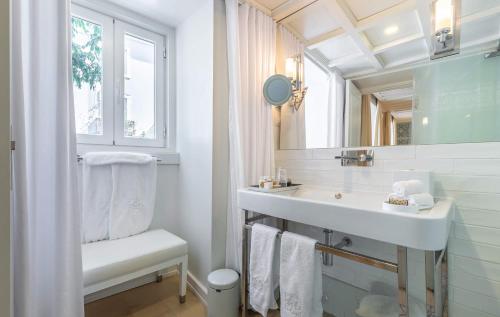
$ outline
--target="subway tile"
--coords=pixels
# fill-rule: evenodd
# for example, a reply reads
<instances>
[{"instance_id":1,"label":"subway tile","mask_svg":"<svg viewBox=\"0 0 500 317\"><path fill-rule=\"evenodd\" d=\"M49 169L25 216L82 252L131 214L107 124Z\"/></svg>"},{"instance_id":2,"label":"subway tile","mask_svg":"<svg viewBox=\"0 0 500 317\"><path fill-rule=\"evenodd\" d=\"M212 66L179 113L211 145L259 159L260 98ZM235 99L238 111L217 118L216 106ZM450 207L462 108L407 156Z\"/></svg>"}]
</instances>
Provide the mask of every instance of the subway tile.
<instances>
[{"instance_id":1,"label":"subway tile","mask_svg":"<svg viewBox=\"0 0 500 317\"><path fill-rule=\"evenodd\" d=\"M474 315L470 315L469 317L478 316L479 311L482 312L493 315L498 315L500 312L500 301L496 298L491 297L482 295L478 293L459 288L454 288L454 301L471 308L475 309ZM454 315L451 316L455 317Z\"/></svg>"},{"instance_id":2,"label":"subway tile","mask_svg":"<svg viewBox=\"0 0 500 317\"><path fill-rule=\"evenodd\" d=\"M337 156L341 155L342 148L333 148L331 149L313 149L313 158L315 159L328 160L334 160L336 155Z\"/></svg>"},{"instance_id":3,"label":"subway tile","mask_svg":"<svg viewBox=\"0 0 500 317\"><path fill-rule=\"evenodd\" d=\"M454 174L477 175L500 176L500 159L461 159L459 160L455 160L454 165Z\"/></svg>"},{"instance_id":4,"label":"subway tile","mask_svg":"<svg viewBox=\"0 0 500 317\"><path fill-rule=\"evenodd\" d=\"M449 250L452 254L471 258L481 260L488 261L496 263L500 263L500 247L487 244L478 243L473 241L454 238L453 237L449 239Z\"/></svg>"},{"instance_id":5,"label":"subway tile","mask_svg":"<svg viewBox=\"0 0 500 317\"><path fill-rule=\"evenodd\" d=\"M451 270L455 270L465 272L472 275L482 278L495 281L500 282L500 264L486 261L483 261L471 258L455 255L452 257L450 257Z\"/></svg>"},{"instance_id":6,"label":"subway tile","mask_svg":"<svg viewBox=\"0 0 500 317\"><path fill-rule=\"evenodd\" d=\"M481 193L467 192L448 190L439 187L434 189L437 197L448 197L453 198L456 205L463 208L478 209L491 210L496 211L500 211L500 194L492 193Z\"/></svg>"},{"instance_id":7,"label":"subway tile","mask_svg":"<svg viewBox=\"0 0 500 317\"><path fill-rule=\"evenodd\" d=\"M375 160L388 160L411 159L415 159L415 146L409 145L411 146L392 146L378 147L374 147L374 156Z\"/></svg>"},{"instance_id":8,"label":"subway tile","mask_svg":"<svg viewBox=\"0 0 500 317\"><path fill-rule=\"evenodd\" d=\"M390 171L410 169L423 170L427 170L436 173L453 173L453 167L449 160L433 159L406 159L402 160L384 160L384 169Z\"/></svg>"},{"instance_id":9,"label":"subway tile","mask_svg":"<svg viewBox=\"0 0 500 317\"><path fill-rule=\"evenodd\" d=\"M321 170L325 171L336 170L341 170L341 166L339 161L331 160L311 160L298 159L294 160L277 160L275 166L280 167L293 169L312 170Z\"/></svg>"},{"instance_id":10,"label":"subway tile","mask_svg":"<svg viewBox=\"0 0 500 317\"><path fill-rule=\"evenodd\" d=\"M306 159L312 159L313 157L313 150L277 150L279 151L275 151L275 160L282 160L289 159L287 160Z\"/></svg>"},{"instance_id":11,"label":"subway tile","mask_svg":"<svg viewBox=\"0 0 500 317\"><path fill-rule=\"evenodd\" d=\"M455 269L450 272L450 283L455 287L456 287L487 296L496 298L500 298L500 282L490 280L467 273L459 269ZM455 288L454 295L457 301L457 292Z\"/></svg>"},{"instance_id":12,"label":"subway tile","mask_svg":"<svg viewBox=\"0 0 500 317\"><path fill-rule=\"evenodd\" d=\"M489 244L493 245L500 246L500 229L498 228L485 227L472 225L466 225L455 223L454 229L455 237L459 239L468 240L476 242ZM500 224L496 224L500 226Z\"/></svg>"},{"instance_id":13,"label":"subway tile","mask_svg":"<svg viewBox=\"0 0 500 317\"><path fill-rule=\"evenodd\" d=\"M485 143L473 143L451 144L425 145L416 145L416 159L427 158L500 158L500 142L487 142Z\"/></svg>"},{"instance_id":14,"label":"subway tile","mask_svg":"<svg viewBox=\"0 0 500 317\"><path fill-rule=\"evenodd\" d=\"M478 311L477 309L465 306L463 304L455 302L451 302L450 305L450 312L449 316L452 317L500 317L498 313L493 315L483 312Z\"/></svg>"},{"instance_id":15,"label":"subway tile","mask_svg":"<svg viewBox=\"0 0 500 317\"><path fill-rule=\"evenodd\" d=\"M496 211L483 210L466 208L462 207L456 207L455 213L455 217L454 222L459 223L488 227L493 227L500 228L500 212Z\"/></svg>"},{"instance_id":16,"label":"subway tile","mask_svg":"<svg viewBox=\"0 0 500 317\"><path fill-rule=\"evenodd\" d=\"M456 175L448 174L444 175L440 174L433 174L434 185L435 189L440 189L443 191L464 191L468 192L491 193L500 193L500 177L479 176L461 175Z\"/></svg>"}]
</instances>

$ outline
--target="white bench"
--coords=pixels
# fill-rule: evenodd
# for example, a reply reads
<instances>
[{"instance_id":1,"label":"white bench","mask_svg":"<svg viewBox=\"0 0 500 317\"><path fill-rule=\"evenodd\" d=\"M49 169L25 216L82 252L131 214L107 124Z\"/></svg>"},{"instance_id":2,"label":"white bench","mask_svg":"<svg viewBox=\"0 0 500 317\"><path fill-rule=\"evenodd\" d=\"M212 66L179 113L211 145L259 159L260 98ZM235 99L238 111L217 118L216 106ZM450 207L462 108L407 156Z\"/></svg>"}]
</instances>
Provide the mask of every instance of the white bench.
<instances>
[{"instance_id":1,"label":"white bench","mask_svg":"<svg viewBox=\"0 0 500 317\"><path fill-rule=\"evenodd\" d=\"M172 267L177 265L180 277L179 298L180 303L185 303L187 279L188 250L187 242L173 234L163 230L152 230L140 234L120 239L99 241L82 245L82 255L84 290L84 296L134 279Z\"/></svg>"}]
</instances>

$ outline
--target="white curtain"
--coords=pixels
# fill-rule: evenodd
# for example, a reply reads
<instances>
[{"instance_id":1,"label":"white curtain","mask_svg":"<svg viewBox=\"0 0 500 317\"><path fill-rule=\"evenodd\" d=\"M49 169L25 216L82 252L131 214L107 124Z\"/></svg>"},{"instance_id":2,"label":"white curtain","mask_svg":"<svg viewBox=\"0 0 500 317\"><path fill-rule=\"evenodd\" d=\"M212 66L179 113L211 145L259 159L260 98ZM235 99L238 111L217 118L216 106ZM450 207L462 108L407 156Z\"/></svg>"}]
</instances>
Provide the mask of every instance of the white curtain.
<instances>
[{"instance_id":1,"label":"white curtain","mask_svg":"<svg viewBox=\"0 0 500 317\"><path fill-rule=\"evenodd\" d=\"M13 134L16 144L13 161L13 302L14 317L83 317L83 305L80 230L80 216L77 193L76 137L75 133L71 68L71 37L70 0L16 0L12 2L12 114Z\"/></svg>"},{"instance_id":2,"label":"white curtain","mask_svg":"<svg viewBox=\"0 0 500 317\"><path fill-rule=\"evenodd\" d=\"M230 171L226 260L226 266L241 271L241 250L243 215L241 210L237 206L237 190L258 182L260 176L272 175L274 162L273 133L271 105L267 104L262 93L262 88L265 80L275 72L275 59L276 27L272 18L247 4L238 5L238 0L226 0L229 83L229 124L230 146Z\"/></svg>"},{"instance_id":3,"label":"white curtain","mask_svg":"<svg viewBox=\"0 0 500 317\"><path fill-rule=\"evenodd\" d=\"M328 147L342 147L344 120L345 98L345 81L339 73L335 71L330 75L329 84L328 117Z\"/></svg>"},{"instance_id":4,"label":"white curtain","mask_svg":"<svg viewBox=\"0 0 500 317\"><path fill-rule=\"evenodd\" d=\"M304 104L297 110L292 106L287 103L281 106L280 149L304 149L306 145L305 109ZM277 67L278 73L285 74L285 62L287 58L299 56L301 61L304 62L304 45L291 32L281 25L278 28L278 36ZM298 76L304 80L303 68Z\"/></svg>"}]
</instances>

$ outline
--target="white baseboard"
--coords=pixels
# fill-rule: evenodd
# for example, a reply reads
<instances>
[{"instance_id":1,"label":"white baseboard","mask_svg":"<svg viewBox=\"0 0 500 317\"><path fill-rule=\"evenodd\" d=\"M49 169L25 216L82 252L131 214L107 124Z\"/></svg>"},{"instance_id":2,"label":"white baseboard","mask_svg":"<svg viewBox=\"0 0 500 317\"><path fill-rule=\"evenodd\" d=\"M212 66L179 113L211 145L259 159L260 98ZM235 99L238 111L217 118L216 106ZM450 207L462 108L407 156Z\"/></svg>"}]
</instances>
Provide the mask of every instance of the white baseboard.
<instances>
[{"instance_id":1,"label":"white baseboard","mask_svg":"<svg viewBox=\"0 0 500 317\"><path fill-rule=\"evenodd\" d=\"M195 276L188 271L188 276L187 280L188 282L188 286L193 292L202 302L205 306L206 308L207 306L207 298L208 292L207 287L202 284Z\"/></svg>"}]
</instances>

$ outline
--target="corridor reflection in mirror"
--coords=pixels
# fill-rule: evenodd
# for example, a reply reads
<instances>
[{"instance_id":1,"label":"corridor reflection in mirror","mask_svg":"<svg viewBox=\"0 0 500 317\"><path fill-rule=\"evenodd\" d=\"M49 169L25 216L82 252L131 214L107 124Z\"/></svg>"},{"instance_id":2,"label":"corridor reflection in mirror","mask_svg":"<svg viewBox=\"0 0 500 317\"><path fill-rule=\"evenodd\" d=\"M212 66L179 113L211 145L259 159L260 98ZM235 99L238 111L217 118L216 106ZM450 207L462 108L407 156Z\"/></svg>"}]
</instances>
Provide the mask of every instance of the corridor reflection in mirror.
<instances>
[{"instance_id":1,"label":"corridor reflection in mirror","mask_svg":"<svg viewBox=\"0 0 500 317\"><path fill-rule=\"evenodd\" d=\"M385 75L381 75L347 82L346 93L345 122L345 144L350 147L367 146L412 145L412 125L414 92L413 85L413 74L410 70Z\"/></svg>"}]
</instances>

